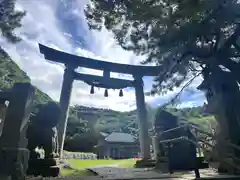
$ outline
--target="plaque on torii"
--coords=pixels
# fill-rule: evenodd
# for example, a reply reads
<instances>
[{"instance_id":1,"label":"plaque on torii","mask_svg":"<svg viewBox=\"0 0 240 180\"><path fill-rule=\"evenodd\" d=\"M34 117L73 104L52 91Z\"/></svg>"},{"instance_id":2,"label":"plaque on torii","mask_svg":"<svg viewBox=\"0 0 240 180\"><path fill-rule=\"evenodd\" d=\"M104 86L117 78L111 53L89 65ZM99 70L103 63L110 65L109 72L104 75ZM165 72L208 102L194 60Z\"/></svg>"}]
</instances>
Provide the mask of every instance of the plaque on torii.
<instances>
[{"instance_id":1,"label":"plaque on torii","mask_svg":"<svg viewBox=\"0 0 240 180\"><path fill-rule=\"evenodd\" d=\"M82 57L74 55L53 49L43 45L39 44L40 52L44 55L45 59L51 61L64 64L65 68L60 99L60 106L62 110L63 114L58 126L59 136L60 152L60 157L62 156L62 152L64 143L66 129L67 125L68 113L72 89L72 85L74 80L79 80L84 82L91 86L91 94L95 93L94 92L94 87L105 88L104 96L107 97L108 95L107 89L119 89L120 91L119 96L123 96L122 89L129 87L134 87L135 89L137 110L138 114L138 122L140 130L139 135L141 153L142 159L150 159L150 139L148 133L147 113L145 105L145 100L143 86L143 76L157 76L160 72L160 66L138 66L123 64L109 62ZM75 71L79 67L83 67L92 69L103 70L103 76L99 76L79 73ZM128 80L110 77L110 72L120 73L125 74L131 74L135 80Z\"/></svg>"}]
</instances>

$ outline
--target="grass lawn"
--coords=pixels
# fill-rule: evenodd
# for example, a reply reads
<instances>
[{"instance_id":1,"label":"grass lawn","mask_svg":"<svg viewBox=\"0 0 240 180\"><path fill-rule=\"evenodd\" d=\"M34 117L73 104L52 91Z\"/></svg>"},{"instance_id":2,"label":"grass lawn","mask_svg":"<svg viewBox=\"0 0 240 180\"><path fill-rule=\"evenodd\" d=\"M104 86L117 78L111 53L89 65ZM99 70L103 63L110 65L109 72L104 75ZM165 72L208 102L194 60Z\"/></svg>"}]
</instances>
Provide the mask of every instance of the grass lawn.
<instances>
[{"instance_id":1,"label":"grass lawn","mask_svg":"<svg viewBox=\"0 0 240 180\"><path fill-rule=\"evenodd\" d=\"M119 164L119 167L128 168L132 168L134 165L136 161L136 160L131 159L119 160L84 160L74 159L70 159L65 161L74 169L62 169L61 171L61 175L64 176L85 176L94 175L86 169L86 168L94 166L103 165Z\"/></svg>"}]
</instances>

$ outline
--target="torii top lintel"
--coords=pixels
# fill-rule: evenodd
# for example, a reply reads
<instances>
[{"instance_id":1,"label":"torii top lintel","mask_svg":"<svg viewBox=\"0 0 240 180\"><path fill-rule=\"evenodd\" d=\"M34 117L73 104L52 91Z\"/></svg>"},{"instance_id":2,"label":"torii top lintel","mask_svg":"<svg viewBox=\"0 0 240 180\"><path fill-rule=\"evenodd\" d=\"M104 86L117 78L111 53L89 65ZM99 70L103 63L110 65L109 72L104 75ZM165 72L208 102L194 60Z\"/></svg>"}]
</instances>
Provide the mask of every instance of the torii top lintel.
<instances>
[{"instance_id":1,"label":"torii top lintel","mask_svg":"<svg viewBox=\"0 0 240 180\"><path fill-rule=\"evenodd\" d=\"M160 72L160 66L139 66L123 64L109 62L83 57L74 55L60 51L56 50L57 49L50 48L41 44L39 44L39 48L41 53L44 54L45 59L55 62L66 64L70 64L71 63L75 64L80 67L82 67L101 70L106 71L115 72L119 73L130 74L138 76L157 76Z\"/></svg>"}]
</instances>

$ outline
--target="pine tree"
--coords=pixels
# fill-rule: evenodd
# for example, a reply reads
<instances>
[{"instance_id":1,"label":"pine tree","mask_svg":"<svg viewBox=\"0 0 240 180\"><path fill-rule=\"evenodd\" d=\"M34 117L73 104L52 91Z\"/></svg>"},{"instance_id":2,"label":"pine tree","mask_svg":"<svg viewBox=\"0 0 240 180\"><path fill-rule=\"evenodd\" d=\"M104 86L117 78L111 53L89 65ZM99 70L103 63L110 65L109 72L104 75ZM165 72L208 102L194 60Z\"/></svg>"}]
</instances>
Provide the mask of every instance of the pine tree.
<instances>
[{"instance_id":1,"label":"pine tree","mask_svg":"<svg viewBox=\"0 0 240 180\"><path fill-rule=\"evenodd\" d=\"M190 84L195 77L201 75L203 69L210 66L216 69L221 65L229 69L238 82L240 82L239 70L240 66L238 62L240 47L237 40L240 34L239 18L240 6L239 1L235 0L162 0L110 0L106 1L98 0L91 0L85 11L90 29L96 29L100 30L104 27L113 32L117 41L124 49L132 51L140 55L145 55L148 57L143 63L154 63L162 67L159 76L155 79L155 83L152 93L162 93L181 85L188 80L184 87Z\"/></svg>"},{"instance_id":2,"label":"pine tree","mask_svg":"<svg viewBox=\"0 0 240 180\"><path fill-rule=\"evenodd\" d=\"M15 10L15 6L16 0L0 0L0 31L2 36L6 38L9 42L14 43L18 42L20 39L14 32L15 29L21 27L21 21L23 17L24 17L26 13L22 11L19 11Z\"/></svg>"}]
</instances>

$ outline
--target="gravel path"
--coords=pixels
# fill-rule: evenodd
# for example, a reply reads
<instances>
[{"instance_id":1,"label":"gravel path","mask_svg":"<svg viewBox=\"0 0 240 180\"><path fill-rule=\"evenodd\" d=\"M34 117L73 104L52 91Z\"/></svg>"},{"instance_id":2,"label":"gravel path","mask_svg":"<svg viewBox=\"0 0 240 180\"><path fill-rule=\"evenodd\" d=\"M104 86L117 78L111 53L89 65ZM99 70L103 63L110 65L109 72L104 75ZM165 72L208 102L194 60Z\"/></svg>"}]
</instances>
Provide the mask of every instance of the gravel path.
<instances>
[{"instance_id":1,"label":"gravel path","mask_svg":"<svg viewBox=\"0 0 240 180\"><path fill-rule=\"evenodd\" d=\"M75 176L71 177L61 177L51 178L35 177L27 177L26 180L104 180L100 177L96 177L98 176L94 177L95 176L87 177L76 177L78 176L74 177Z\"/></svg>"},{"instance_id":2,"label":"gravel path","mask_svg":"<svg viewBox=\"0 0 240 180\"><path fill-rule=\"evenodd\" d=\"M104 179L107 180L115 180L122 179L120 180L138 179L154 179L175 178L178 176L174 175L170 176L169 174L165 174L157 172L152 170L152 168L128 168L110 167L95 167L91 168L87 168L90 170L94 172Z\"/></svg>"},{"instance_id":3,"label":"gravel path","mask_svg":"<svg viewBox=\"0 0 240 180\"><path fill-rule=\"evenodd\" d=\"M108 167L101 167L97 168L89 168L105 180L128 180L132 179L137 180L141 180L139 179L145 180L149 179L154 180L159 179L180 180L191 180L195 179L195 174L194 172L176 173L175 173L171 175L167 173L162 173L152 170L154 169L148 168L144 168L146 169L140 168L128 168ZM228 175L219 175L216 171L216 170L210 168L208 169L204 169L200 170L201 178L202 179L229 179L227 180L234 179L240 179L240 176Z\"/></svg>"},{"instance_id":4,"label":"gravel path","mask_svg":"<svg viewBox=\"0 0 240 180\"><path fill-rule=\"evenodd\" d=\"M30 178L30 177L25 180L109 180L107 179L111 180L109 178L97 177L99 176L93 177L95 176L87 177L79 177L75 176L77 177L65 177L49 178L44 178L40 177ZM141 177L137 178L124 178L118 179L120 178L116 179L115 177L115 180L151 180L149 179L154 180L166 179L169 180L188 180L190 179L171 177L172 178L168 177L164 178L165 177L156 178L158 177L153 178L143 177L139 178Z\"/></svg>"},{"instance_id":5,"label":"gravel path","mask_svg":"<svg viewBox=\"0 0 240 180\"><path fill-rule=\"evenodd\" d=\"M170 175L166 173L162 173L155 171L151 168L121 168L120 169L119 164L114 164L110 165L102 165L96 166L89 168L88 169L98 175L99 176L77 177L79 176L63 177L50 178L36 177L27 177L26 180L145 180L149 179L154 180L159 180L163 179L167 180L191 180L195 178L195 176L193 172L180 173L175 173L172 175ZM208 180L211 179L226 179L230 180L235 179L240 179L240 176L220 175L214 170L210 168L211 169L206 169L200 170L201 177L204 179L207 178Z\"/></svg>"}]
</instances>

